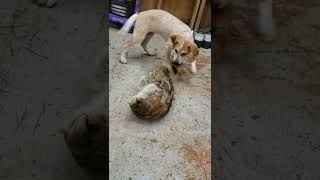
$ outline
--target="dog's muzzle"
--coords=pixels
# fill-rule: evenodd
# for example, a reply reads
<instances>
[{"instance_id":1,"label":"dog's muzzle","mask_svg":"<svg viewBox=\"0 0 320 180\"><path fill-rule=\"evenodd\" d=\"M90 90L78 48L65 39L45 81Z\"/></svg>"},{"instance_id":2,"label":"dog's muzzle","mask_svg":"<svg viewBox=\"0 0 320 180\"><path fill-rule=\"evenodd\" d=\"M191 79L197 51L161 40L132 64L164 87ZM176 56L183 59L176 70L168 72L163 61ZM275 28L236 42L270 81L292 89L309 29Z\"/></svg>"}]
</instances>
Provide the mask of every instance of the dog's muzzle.
<instances>
[{"instance_id":1,"label":"dog's muzzle","mask_svg":"<svg viewBox=\"0 0 320 180\"><path fill-rule=\"evenodd\" d=\"M176 65L181 65L182 63L178 61L173 61L173 64Z\"/></svg>"}]
</instances>

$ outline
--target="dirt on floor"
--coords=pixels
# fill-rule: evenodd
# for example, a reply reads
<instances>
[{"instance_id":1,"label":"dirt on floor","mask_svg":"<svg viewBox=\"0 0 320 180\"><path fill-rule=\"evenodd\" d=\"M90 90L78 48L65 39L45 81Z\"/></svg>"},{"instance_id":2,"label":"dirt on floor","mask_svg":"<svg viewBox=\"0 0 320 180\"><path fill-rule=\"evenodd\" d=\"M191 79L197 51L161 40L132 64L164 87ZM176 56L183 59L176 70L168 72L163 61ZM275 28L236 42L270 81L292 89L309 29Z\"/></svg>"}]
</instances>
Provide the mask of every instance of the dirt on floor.
<instances>
[{"instance_id":1,"label":"dirt on floor","mask_svg":"<svg viewBox=\"0 0 320 180\"><path fill-rule=\"evenodd\" d=\"M103 71L99 56L104 54L103 49L106 45L107 32L101 23L106 11L106 1L94 1L78 0L58 1L58 5L52 8L39 7L33 4L28 0L12 0L10 1L1 1L0 10L0 113L1 120L0 131L0 179L35 179L48 180L52 179L79 180L92 179L91 175L86 174L74 161L64 142L63 136L60 131L75 110L89 101L93 95L95 95L107 81L95 76Z\"/></svg>"},{"instance_id":2,"label":"dirt on floor","mask_svg":"<svg viewBox=\"0 0 320 180\"><path fill-rule=\"evenodd\" d=\"M121 36L117 33L117 29L109 28L109 115L110 119L109 126L109 175L110 179L205 179L211 179L211 149L210 145L211 139L211 66L209 59L210 51L201 50L202 57L199 63L199 73L196 75L192 75L173 82L175 92L173 102L168 114L158 121L148 121L142 120L136 117L131 110L128 104L129 98L137 93L139 79L144 75L164 63L164 41L161 37L157 35L151 39L149 46L152 51L156 52L157 56L143 56L143 51L141 46L137 45L129 49L128 58L128 64L123 64L119 63L121 48L122 45L132 34Z\"/></svg>"},{"instance_id":3,"label":"dirt on floor","mask_svg":"<svg viewBox=\"0 0 320 180\"><path fill-rule=\"evenodd\" d=\"M218 151L222 154L219 158L220 171L216 173L222 175L216 179L259 180L279 179L284 180L315 180L320 178L318 165L320 158L320 134L319 130L320 122L320 65L320 22L317 18L320 14L320 5L319 1L285 0L273 0L276 35L272 41L266 41L256 33L256 24L255 19L258 9L249 1L240 1L221 11L216 11L215 18L216 39L215 43L217 47L215 54L214 87L214 122L216 126L215 133L217 137L213 140Z\"/></svg>"}]
</instances>

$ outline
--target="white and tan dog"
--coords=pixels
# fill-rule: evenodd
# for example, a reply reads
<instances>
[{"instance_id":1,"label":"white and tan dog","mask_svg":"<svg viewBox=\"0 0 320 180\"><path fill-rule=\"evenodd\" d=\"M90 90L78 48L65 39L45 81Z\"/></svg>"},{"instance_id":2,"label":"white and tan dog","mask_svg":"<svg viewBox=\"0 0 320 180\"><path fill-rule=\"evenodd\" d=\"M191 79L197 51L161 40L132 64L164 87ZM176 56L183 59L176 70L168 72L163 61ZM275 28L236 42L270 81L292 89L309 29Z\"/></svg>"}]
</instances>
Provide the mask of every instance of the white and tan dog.
<instances>
[{"instance_id":1,"label":"white and tan dog","mask_svg":"<svg viewBox=\"0 0 320 180\"><path fill-rule=\"evenodd\" d=\"M157 9L153 9L134 14L127 21L124 25L119 32L122 33L127 33L135 21L135 28L133 32L132 37L124 44L122 49L120 63L127 63L126 55L127 57L128 48L136 44L141 44L144 50L147 55L155 55L147 50L147 45L150 40L155 33L159 34L164 38L165 42L165 59L168 63L181 64L185 61L192 61L191 65L193 73L196 73L196 63L195 58L199 52L198 48L193 39L193 31L184 23L176 17L169 13L165 11Z\"/></svg>"}]
</instances>

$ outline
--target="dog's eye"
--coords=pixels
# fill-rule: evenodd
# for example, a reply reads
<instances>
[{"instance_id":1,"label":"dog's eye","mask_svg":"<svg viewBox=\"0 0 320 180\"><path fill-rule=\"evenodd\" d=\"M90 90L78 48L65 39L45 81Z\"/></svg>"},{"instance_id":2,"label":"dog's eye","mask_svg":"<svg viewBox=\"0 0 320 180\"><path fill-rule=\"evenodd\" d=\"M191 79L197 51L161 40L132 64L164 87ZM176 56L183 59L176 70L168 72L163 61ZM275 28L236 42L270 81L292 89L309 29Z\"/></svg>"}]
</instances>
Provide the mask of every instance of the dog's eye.
<instances>
[{"instance_id":1,"label":"dog's eye","mask_svg":"<svg viewBox=\"0 0 320 180\"><path fill-rule=\"evenodd\" d=\"M182 53L181 56L184 56L188 53Z\"/></svg>"},{"instance_id":2,"label":"dog's eye","mask_svg":"<svg viewBox=\"0 0 320 180\"><path fill-rule=\"evenodd\" d=\"M178 53L177 49L175 49L175 52Z\"/></svg>"}]
</instances>

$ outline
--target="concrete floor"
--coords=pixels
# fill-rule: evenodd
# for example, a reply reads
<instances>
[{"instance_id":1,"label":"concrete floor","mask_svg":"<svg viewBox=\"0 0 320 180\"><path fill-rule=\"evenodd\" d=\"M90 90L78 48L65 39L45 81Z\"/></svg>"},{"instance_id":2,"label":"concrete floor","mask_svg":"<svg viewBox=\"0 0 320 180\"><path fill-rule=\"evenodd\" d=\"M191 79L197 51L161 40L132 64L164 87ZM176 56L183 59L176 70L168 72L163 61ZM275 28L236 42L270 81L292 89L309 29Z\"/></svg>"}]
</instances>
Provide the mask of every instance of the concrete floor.
<instances>
[{"instance_id":1,"label":"concrete floor","mask_svg":"<svg viewBox=\"0 0 320 180\"><path fill-rule=\"evenodd\" d=\"M175 93L173 102L170 110L167 115L158 121L154 122L150 122L138 119L132 112L128 104L129 98L137 93L138 84L140 77L163 63L163 58L164 54L163 47L164 40L157 35L150 42L149 47L158 54L154 57L143 56L141 47L137 45L131 48L128 55L128 64L119 64L120 52L120 47L131 34L123 36L118 35L115 29L109 28L109 115L110 119L109 126L109 175L110 179L182 179L190 178L203 179L211 179L211 147L210 143L211 123L211 68L209 63L195 76L190 76L183 80L174 82Z\"/></svg>"}]
</instances>

